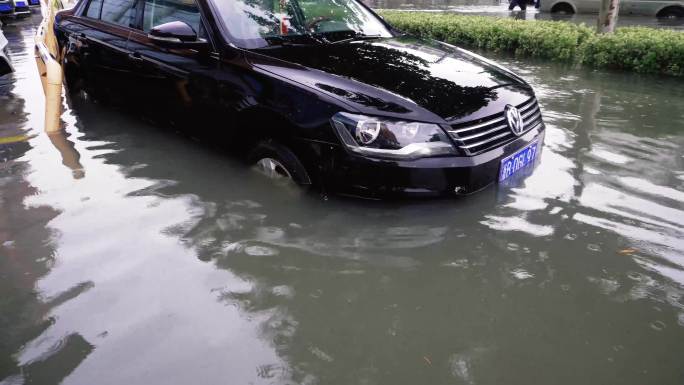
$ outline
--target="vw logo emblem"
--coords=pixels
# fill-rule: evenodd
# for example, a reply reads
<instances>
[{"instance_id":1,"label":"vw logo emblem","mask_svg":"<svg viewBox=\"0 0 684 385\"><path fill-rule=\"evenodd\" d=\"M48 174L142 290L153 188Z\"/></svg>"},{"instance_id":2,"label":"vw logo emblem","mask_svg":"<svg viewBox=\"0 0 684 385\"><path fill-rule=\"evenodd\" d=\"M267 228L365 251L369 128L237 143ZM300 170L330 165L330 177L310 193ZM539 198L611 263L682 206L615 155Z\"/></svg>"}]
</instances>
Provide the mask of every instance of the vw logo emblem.
<instances>
[{"instance_id":1,"label":"vw logo emblem","mask_svg":"<svg viewBox=\"0 0 684 385\"><path fill-rule=\"evenodd\" d=\"M521 135L524 130L524 124L523 119L518 109L510 104L505 107L505 116L509 127L513 133L517 136Z\"/></svg>"}]
</instances>

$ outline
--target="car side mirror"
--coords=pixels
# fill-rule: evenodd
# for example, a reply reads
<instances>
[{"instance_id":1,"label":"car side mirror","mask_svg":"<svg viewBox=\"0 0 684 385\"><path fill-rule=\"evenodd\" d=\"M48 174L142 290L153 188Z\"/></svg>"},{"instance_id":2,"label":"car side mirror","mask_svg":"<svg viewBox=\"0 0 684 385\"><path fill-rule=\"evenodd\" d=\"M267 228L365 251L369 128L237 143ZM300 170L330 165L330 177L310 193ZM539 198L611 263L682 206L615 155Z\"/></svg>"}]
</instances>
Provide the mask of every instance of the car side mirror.
<instances>
[{"instance_id":1,"label":"car side mirror","mask_svg":"<svg viewBox=\"0 0 684 385\"><path fill-rule=\"evenodd\" d=\"M207 49L209 45L205 39L199 38L193 28L185 22L179 21L173 21L153 27L148 34L148 38L156 45L162 47L167 48L203 50Z\"/></svg>"}]
</instances>

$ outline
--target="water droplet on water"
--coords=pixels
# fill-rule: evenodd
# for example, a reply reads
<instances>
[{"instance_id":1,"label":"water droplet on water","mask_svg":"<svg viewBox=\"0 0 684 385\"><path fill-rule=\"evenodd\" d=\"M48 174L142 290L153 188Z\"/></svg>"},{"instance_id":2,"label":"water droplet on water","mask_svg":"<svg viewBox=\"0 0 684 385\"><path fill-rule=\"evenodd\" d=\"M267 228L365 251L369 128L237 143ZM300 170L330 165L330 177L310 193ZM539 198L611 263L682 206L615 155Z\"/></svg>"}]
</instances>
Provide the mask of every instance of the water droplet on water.
<instances>
[{"instance_id":1,"label":"water droplet on water","mask_svg":"<svg viewBox=\"0 0 684 385\"><path fill-rule=\"evenodd\" d=\"M508 243L507 245L507 249L511 251L518 251L520 247L519 246L518 244L514 243Z\"/></svg>"},{"instance_id":2,"label":"water droplet on water","mask_svg":"<svg viewBox=\"0 0 684 385\"><path fill-rule=\"evenodd\" d=\"M272 288L272 293L277 296L286 298L290 299L294 297L294 289L289 286L285 285L280 285L282 286L276 286Z\"/></svg>"},{"instance_id":3,"label":"water droplet on water","mask_svg":"<svg viewBox=\"0 0 684 385\"><path fill-rule=\"evenodd\" d=\"M334 360L331 356L320 349L314 346L309 346L309 350L313 355L322 360L328 362L333 362Z\"/></svg>"},{"instance_id":4,"label":"water droplet on water","mask_svg":"<svg viewBox=\"0 0 684 385\"><path fill-rule=\"evenodd\" d=\"M519 269L514 269L511 273L516 279L523 280L529 279L534 277L534 274L531 273L521 268L517 268Z\"/></svg>"},{"instance_id":5,"label":"water droplet on water","mask_svg":"<svg viewBox=\"0 0 684 385\"><path fill-rule=\"evenodd\" d=\"M468 268L468 260L466 259L459 259L457 260L446 262L442 265L446 267L459 268Z\"/></svg>"},{"instance_id":6,"label":"water droplet on water","mask_svg":"<svg viewBox=\"0 0 684 385\"><path fill-rule=\"evenodd\" d=\"M244 249L244 250L248 255L257 256L270 256L278 254L278 251L272 248L263 246L249 246Z\"/></svg>"},{"instance_id":7,"label":"water droplet on water","mask_svg":"<svg viewBox=\"0 0 684 385\"><path fill-rule=\"evenodd\" d=\"M666 326L664 322L660 321L655 321L650 324L650 326L651 328L657 331L662 331Z\"/></svg>"}]
</instances>

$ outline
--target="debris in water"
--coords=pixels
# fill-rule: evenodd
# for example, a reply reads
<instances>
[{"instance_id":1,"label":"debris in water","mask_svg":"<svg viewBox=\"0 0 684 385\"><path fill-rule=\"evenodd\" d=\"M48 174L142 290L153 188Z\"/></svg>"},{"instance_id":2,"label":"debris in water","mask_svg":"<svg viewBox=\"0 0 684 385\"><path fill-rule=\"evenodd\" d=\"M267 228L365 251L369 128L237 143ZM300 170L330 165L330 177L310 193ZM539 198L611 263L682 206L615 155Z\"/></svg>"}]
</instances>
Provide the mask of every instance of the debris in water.
<instances>
[{"instance_id":1,"label":"debris in water","mask_svg":"<svg viewBox=\"0 0 684 385\"><path fill-rule=\"evenodd\" d=\"M620 250L617 252L620 254L626 255L635 253L637 250L633 248L628 248Z\"/></svg>"},{"instance_id":2,"label":"debris in water","mask_svg":"<svg viewBox=\"0 0 684 385\"><path fill-rule=\"evenodd\" d=\"M333 362L334 360L331 356L324 352L320 349L314 346L309 346L309 350L313 355L322 360L328 362Z\"/></svg>"}]
</instances>

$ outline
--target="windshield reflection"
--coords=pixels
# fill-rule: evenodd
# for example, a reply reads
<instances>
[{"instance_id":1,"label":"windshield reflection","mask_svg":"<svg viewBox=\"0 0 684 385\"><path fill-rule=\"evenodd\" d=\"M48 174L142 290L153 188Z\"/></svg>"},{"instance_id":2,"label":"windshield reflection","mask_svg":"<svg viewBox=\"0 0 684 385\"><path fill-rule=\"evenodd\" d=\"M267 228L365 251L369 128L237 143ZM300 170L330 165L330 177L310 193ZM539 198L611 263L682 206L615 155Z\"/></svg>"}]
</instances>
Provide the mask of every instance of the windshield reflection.
<instances>
[{"instance_id":1,"label":"windshield reflection","mask_svg":"<svg viewBox=\"0 0 684 385\"><path fill-rule=\"evenodd\" d=\"M277 43L285 39L293 39L302 43L301 37L321 36L326 41L344 39L354 36L367 36L390 37L391 33L383 23L369 11L354 0L231 0L227 1L214 1L214 5L224 28L237 44L246 48L255 48Z\"/></svg>"}]
</instances>

